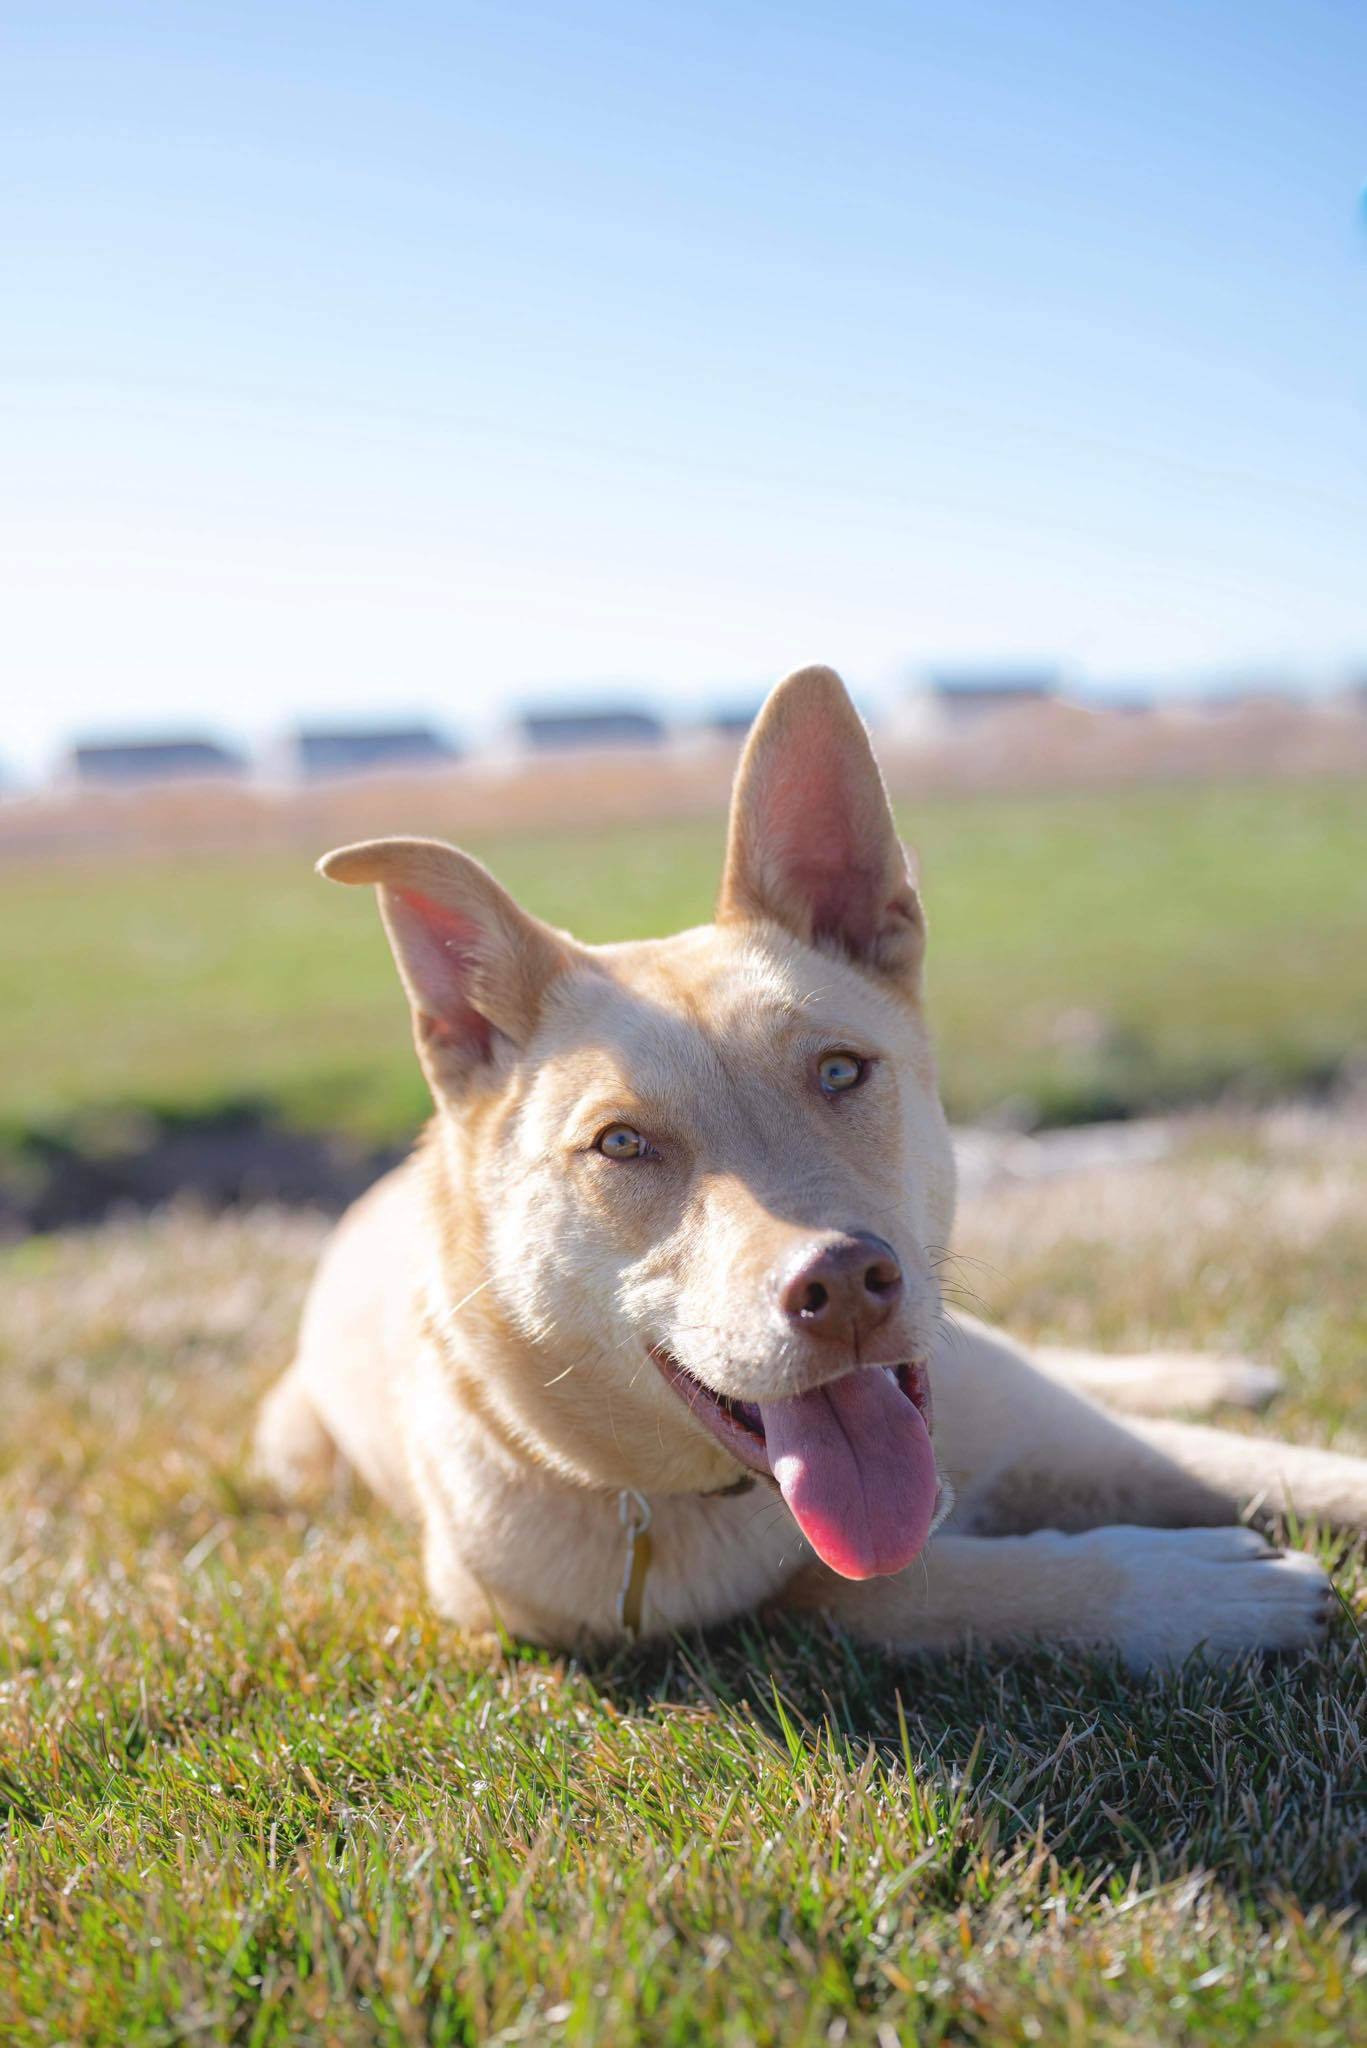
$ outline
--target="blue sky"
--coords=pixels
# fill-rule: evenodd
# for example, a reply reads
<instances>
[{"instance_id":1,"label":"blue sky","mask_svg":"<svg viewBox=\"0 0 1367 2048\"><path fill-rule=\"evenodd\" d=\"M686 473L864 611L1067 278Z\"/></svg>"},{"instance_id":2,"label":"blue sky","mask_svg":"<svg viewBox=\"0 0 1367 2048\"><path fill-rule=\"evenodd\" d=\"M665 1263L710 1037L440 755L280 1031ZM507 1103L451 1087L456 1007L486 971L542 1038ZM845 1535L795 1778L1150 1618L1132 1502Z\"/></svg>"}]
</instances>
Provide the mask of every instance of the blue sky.
<instances>
[{"instance_id":1,"label":"blue sky","mask_svg":"<svg viewBox=\"0 0 1367 2048\"><path fill-rule=\"evenodd\" d=\"M205 724L256 737L299 715L429 712L477 732L518 701L622 681L684 704L737 696L804 659L834 660L873 703L923 661L1058 660L1114 683L1285 663L1318 672L1367 657L1367 10L1357 1L1066 4L556 5L44 4L11 0L0 18L0 211L5 281L0 343L6 697L0 759L33 770L74 728Z\"/></svg>"}]
</instances>

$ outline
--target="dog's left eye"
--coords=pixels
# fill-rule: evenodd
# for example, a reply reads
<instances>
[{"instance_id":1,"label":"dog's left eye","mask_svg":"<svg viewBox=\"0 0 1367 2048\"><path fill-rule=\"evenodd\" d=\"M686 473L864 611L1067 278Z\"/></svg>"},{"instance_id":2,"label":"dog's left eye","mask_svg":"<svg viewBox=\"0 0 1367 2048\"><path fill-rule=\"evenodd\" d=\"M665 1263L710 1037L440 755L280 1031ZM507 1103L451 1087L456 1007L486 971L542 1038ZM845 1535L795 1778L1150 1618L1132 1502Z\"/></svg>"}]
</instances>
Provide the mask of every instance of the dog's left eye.
<instances>
[{"instance_id":1,"label":"dog's left eye","mask_svg":"<svg viewBox=\"0 0 1367 2048\"><path fill-rule=\"evenodd\" d=\"M646 1152L645 1141L638 1132L623 1123L610 1126L599 1135L595 1142L596 1149L607 1158L618 1161L641 1158Z\"/></svg>"},{"instance_id":2,"label":"dog's left eye","mask_svg":"<svg viewBox=\"0 0 1367 2048\"><path fill-rule=\"evenodd\" d=\"M828 1094L845 1092L859 1085L865 1076L866 1063L853 1054L838 1052L826 1055L819 1064L818 1073L821 1088Z\"/></svg>"}]
</instances>

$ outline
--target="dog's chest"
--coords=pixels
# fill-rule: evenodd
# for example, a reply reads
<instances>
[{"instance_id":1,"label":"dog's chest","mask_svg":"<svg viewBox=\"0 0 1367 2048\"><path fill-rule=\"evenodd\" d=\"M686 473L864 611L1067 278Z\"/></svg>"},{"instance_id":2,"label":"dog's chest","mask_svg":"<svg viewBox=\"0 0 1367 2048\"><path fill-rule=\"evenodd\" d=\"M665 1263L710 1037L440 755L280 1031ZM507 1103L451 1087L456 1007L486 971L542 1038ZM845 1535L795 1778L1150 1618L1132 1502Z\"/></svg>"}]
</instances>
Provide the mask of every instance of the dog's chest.
<instances>
[{"instance_id":1,"label":"dog's chest","mask_svg":"<svg viewBox=\"0 0 1367 2048\"><path fill-rule=\"evenodd\" d=\"M790 1575L811 1556L778 1494L765 1487L736 1498L663 1497L647 1502L650 1523L644 1527L636 1498L590 1496L544 1503L540 1553L520 1545L516 1560L487 1558L486 1572L498 1571L509 1590L534 1605L546 1628L562 1640L582 1630L599 1637L639 1631L644 1634L718 1622L752 1609L774 1595Z\"/></svg>"},{"instance_id":2,"label":"dog's chest","mask_svg":"<svg viewBox=\"0 0 1367 2048\"><path fill-rule=\"evenodd\" d=\"M566 1646L586 1635L602 1639L638 1629L644 1634L715 1623L752 1609L773 1596L812 1555L777 1492L763 1484L742 1495L640 1497L582 1491L496 1473L484 1463L476 1475L462 1457L431 1458L431 1440L416 1460L427 1519L439 1516L450 1552L481 1590L493 1613L511 1632Z\"/></svg>"},{"instance_id":3,"label":"dog's chest","mask_svg":"<svg viewBox=\"0 0 1367 2048\"><path fill-rule=\"evenodd\" d=\"M649 1570L642 1583L642 1625L645 1630L707 1624L750 1610L773 1596L792 1574L811 1559L811 1553L776 1489L762 1484L739 1496L671 1497L651 1503ZM613 1603L630 1575L619 1533L618 1550L620 1565Z\"/></svg>"}]
</instances>

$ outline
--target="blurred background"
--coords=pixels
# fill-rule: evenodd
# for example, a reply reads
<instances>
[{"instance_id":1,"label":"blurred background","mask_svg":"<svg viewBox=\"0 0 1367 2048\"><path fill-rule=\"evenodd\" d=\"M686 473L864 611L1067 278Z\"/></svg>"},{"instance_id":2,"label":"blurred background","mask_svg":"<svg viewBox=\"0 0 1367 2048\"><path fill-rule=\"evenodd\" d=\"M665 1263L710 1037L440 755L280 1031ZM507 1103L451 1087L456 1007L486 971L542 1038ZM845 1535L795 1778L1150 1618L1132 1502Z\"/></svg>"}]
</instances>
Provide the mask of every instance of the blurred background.
<instances>
[{"instance_id":1,"label":"blurred background","mask_svg":"<svg viewBox=\"0 0 1367 2048\"><path fill-rule=\"evenodd\" d=\"M753 6L87 5L13 3L3 18L4 699L0 747L0 1230L21 1234L176 1194L341 1201L411 1134L425 1107L396 985L371 907L312 879L311 859L338 840L389 830L435 831L471 846L536 910L594 940L666 930L708 915L735 752L768 683L807 659L840 666L871 722L908 837L919 846L934 929L931 990L952 1114L988 1141L1104 1122L1142 1149L1173 1109L1358 1099L1367 1006L1367 237L1363 201L1367 14L1354 3Z\"/></svg>"}]
</instances>

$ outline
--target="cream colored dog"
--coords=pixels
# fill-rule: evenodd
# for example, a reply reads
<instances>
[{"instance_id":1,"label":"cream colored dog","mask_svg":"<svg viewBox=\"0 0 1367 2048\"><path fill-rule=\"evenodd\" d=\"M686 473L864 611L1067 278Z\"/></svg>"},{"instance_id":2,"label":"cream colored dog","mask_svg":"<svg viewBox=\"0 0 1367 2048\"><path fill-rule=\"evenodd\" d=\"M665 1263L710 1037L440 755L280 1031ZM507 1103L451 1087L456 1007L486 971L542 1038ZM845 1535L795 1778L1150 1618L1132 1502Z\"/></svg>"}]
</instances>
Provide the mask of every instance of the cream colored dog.
<instances>
[{"instance_id":1,"label":"cream colored dog","mask_svg":"<svg viewBox=\"0 0 1367 2048\"><path fill-rule=\"evenodd\" d=\"M431 1596L452 1621L559 1645L718 1621L769 1602L824 1608L854 1632L906 1649L1029 1638L1114 1647L1133 1665L1315 1644L1325 1626L1331 1588L1310 1556L1276 1551L1237 1519L1248 1506L1355 1525L1367 1522L1367 1462L1177 1423L1118 1418L1087 1395L1152 1408L1164 1365L1054 1354L1034 1363L985 1326L946 1323L935 1277L953 1228L954 1168L921 1001L923 913L865 731L836 675L813 667L779 684L760 716L739 769L716 923L667 939L589 949L524 913L475 860L439 842L391 839L344 848L320 864L331 879L376 885L437 1112L415 1156L356 1203L330 1242L307 1308L297 1360L263 1407L261 1464L290 1493L319 1480L339 1452L387 1503L421 1522ZM1218 1365L1205 1367L1204 1393L1239 1392Z\"/></svg>"}]
</instances>

